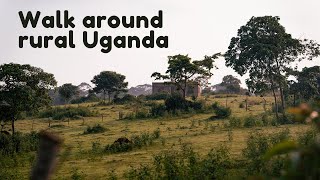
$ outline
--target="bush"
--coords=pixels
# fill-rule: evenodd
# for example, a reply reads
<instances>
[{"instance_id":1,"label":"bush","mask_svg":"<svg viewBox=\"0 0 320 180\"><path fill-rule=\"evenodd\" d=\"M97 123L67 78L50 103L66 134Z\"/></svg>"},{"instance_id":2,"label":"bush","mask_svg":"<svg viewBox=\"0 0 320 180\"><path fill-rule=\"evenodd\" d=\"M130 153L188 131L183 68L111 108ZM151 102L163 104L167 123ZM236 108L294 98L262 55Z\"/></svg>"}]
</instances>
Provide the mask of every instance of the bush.
<instances>
[{"instance_id":1,"label":"bush","mask_svg":"<svg viewBox=\"0 0 320 180\"><path fill-rule=\"evenodd\" d=\"M39 115L40 118L48 118L52 117L52 119L57 120L63 120L67 118L74 119L78 119L81 117L90 117L95 116L99 113L91 111L86 107L68 107L64 108L60 107L54 107L56 108L51 108L40 112Z\"/></svg>"},{"instance_id":2,"label":"bush","mask_svg":"<svg viewBox=\"0 0 320 180\"><path fill-rule=\"evenodd\" d=\"M138 110L140 111L136 111L135 116L136 119L142 119L150 117L149 111L148 113L145 109L144 111L142 110Z\"/></svg>"},{"instance_id":3,"label":"bush","mask_svg":"<svg viewBox=\"0 0 320 180\"><path fill-rule=\"evenodd\" d=\"M170 95L170 94L164 92L162 93L156 93L151 95L147 95L145 98L147 99L145 100L163 100L167 99Z\"/></svg>"},{"instance_id":4,"label":"bush","mask_svg":"<svg viewBox=\"0 0 320 180\"><path fill-rule=\"evenodd\" d=\"M0 154L3 155L12 155L16 153L22 153L36 151L39 145L39 143L40 137L38 133L34 132L24 134L19 132L17 132L12 135L12 136L0 134Z\"/></svg>"},{"instance_id":5,"label":"bush","mask_svg":"<svg viewBox=\"0 0 320 180\"><path fill-rule=\"evenodd\" d=\"M241 119L235 117L231 117L229 120L229 127L234 128L238 128L242 127L242 123Z\"/></svg>"},{"instance_id":6,"label":"bush","mask_svg":"<svg viewBox=\"0 0 320 180\"><path fill-rule=\"evenodd\" d=\"M289 130L285 129L277 133L269 134L265 133L261 133L257 131L251 132L247 140L247 147L243 151L244 156L248 161L247 172L251 175L258 173L274 176L280 175L281 170L287 165L287 157L281 157L275 158L270 161L265 161L263 158L267 151L280 142L285 141L289 139Z\"/></svg>"},{"instance_id":7,"label":"bush","mask_svg":"<svg viewBox=\"0 0 320 180\"><path fill-rule=\"evenodd\" d=\"M251 116L247 116L249 117L245 117L244 122L244 127L249 128L256 126L256 121L255 117Z\"/></svg>"},{"instance_id":8,"label":"bush","mask_svg":"<svg viewBox=\"0 0 320 180\"><path fill-rule=\"evenodd\" d=\"M121 98L115 98L113 101L114 103L119 104L123 104L133 102L137 102L137 98L135 96L128 94L125 95Z\"/></svg>"},{"instance_id":9,"label":"bush","mask_svg":"<svg viewBox=\"0 0 320 180\"><path fill-rule=\"evenodd\" d=\"M193 151L193 149L187 145L183 145L180 151L170 151L161 153L158 155L154 156L154 161L152 165L148 166L141 165L141 167L137 168L132 168L125 173L124 177L128 179L225 179L227 174L227 170L231 164L228 149L224 147L220 147L216 149L212 150L203 158L200 157L200 155Z\"/></svg>"},{"instance_id":10,"label":"bush","mask_svg":"<svg viewBox=\"0 0 320 180\"><path fill-rule=\"evenodd\" d=\"M239 105L239 108L245 108L245 105L242 101Z\"/></svg>"},{"instance_id":11,"label":"bush","mask_svg":"<svg viewBox=\"0 0 320 180\"><path fill-rule=\"evenodd\" d=\"M167 111L173 112L174 113L178 110L187 111L188 109L188 105L189 105L188 101L183 98L180 94L174 94L172 95L165 100L165 104Z\"/></svg>"},{"instance_id":12,"label":"bush","mask_svg":"<svg viewBox=\"0 0 320 180\"><path fill-rule=\"evenodd\" d=\"M225 107L219 106L217 102L216 102L212 104L212 107L214 111L215 114L216 115L211 118L226 118L230 116L231 114L231 109L229 107Z\"/></svg>"},{"instance_id":13,"label":"bush","mask_svg":"<svg viewBox=\"0 0 320 180\"><path fill-rule=\"evenodd\" d=\"M141 148L145 146L149 146L153 144L153 141L159 138L160 138L160 129L156 129L152 134L148 133L145 132L139 135L133 135L129 141L131 142L126 143L122 143L114 142L116 143L106 145L104 151L108 153L114 153L127 152L132 150L135 148Z\"/></svg>"},{"instance_id":14,"label":"bush","mask_svg":"<svg viewBox=\"0 0 320 180\"><path fill-rule=\"evenodd\" d=\"M160 104L154 103L151 105L151 109L150 112L152 117L155 117L164 116L167 111L166 110L166 106L164 104Z\"/></svg>"},{"instance_id":15,"label":"bush","mask_svg":"<svg viewBox=\"0 0 320 180\"><path fill-rule=\"evenodd\" d=\"M121 114L123 120L124 119L130 119L128 120L137 119L142 119L150 117L150 113L145 110L136 110L138 111L128 113L124 115L125 114Z\"/></svg>"},{"instance_id":16,"label":"bush","mask_svg":"<svg viewBox=\"0 0 320 180\"><path fill-rule=\"evenodd\" d=\"M133 149L133 145L130 143L121 143L123 144L117 143L112 143L114 144L110 144L106 145L104 151L108 153L114 153L127 152L132 150Z\"/></svg>"},{"instance_id":17,"label":"bush","mask_svg":"<svg viewBox=\"0 0 320 180\"><path fill-rule=\"evenodd\" d=\"M312 129L310 130L309 130L303 133L298 136L298 143L301 145L305 147L308 146L312 145L315 141L316 136L318 133L316 129Z\"/></svg>"},{"instance_id":18,"label":"bush","mask_svg":"<svg viewBox=\"0 0 320 180\"><path fill-rule=\"evenodd\" d=\"M192 101L194 102L187 101L189 102L188 107L194 109L192 110L200 111L198 110L203 110L205 105L205 102L201 101Z\"/></svg>"},{"instance_id":19,"label":"bush","mask_svg":"<svg viewBox=\"0 0 320 180\"><path fill-rule=\"evenodd\" d=\"M83 134L91 134L102 133L106 131L107 129L102 126L99 124L96 125L91 127L89 125L87 128L84 132Z\"/></svg>"}]
</instances>

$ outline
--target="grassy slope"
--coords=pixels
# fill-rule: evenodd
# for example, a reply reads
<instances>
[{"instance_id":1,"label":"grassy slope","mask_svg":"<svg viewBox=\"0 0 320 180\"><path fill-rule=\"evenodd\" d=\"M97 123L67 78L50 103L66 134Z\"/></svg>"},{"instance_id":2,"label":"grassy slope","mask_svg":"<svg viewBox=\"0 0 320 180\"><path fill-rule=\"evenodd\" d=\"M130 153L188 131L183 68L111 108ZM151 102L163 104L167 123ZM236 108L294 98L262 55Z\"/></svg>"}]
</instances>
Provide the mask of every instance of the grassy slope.
<instances>
[{"instance_id":1,"label":"grassy slope","mask_svg":"<svg viewBox=\"0 0 320 180\"><path fill-rule=\"evenodd\" d=\"M114 169L117 174L121 174L131 166L138 167L141 163L146 164L152 162L152 156L164 150L178 149L182 143L191 143L195 150L201 154L205 154L211 149L222 143L226 143L231 149L231 154L237 158L241 158L242 150L245 146L247 135L254 128L249 128L233 129L233 140L229 143L228 136L228 132L224 127L224 123L228 120L205 121L213 114L204 114L184 115L181 117L135 120L118 120L118 115L119 111L131 112L134 107L129 105L113 105L102 107L91 107L93 110L97 110L105 116L102 122L101 117L89 118L85 118L85 124L80 120L71 120L68 126L68 122L52 122L52 125L62 125L62 126L48 129L48 120L40 119L34 119L34 130L40 130L47 129L56 133L64 139L64 145L62 149L62 154L70 153L62 162L60 161L55 177L56 179L70 178L72 170L77 169L85 174L87 179L100 178L105 177L110 170ZM80 154L79 151L87 150L91 149L92 142L100 142L103 146L112 143L118 138L123 136L130 137L135 134L139 134L143 132L152 132L158 128L161 130L161 136L164 140L164 145L161 139L158 140L151 146L129 152L110 155L106 155L93 157L94 156ZM250 106L250 112L239 108L239 103L243 101L246 97L228 98L228 105L232 108L233 116L240 117L262 113L263 109L262 103L258 104L264 100L258 97L250 97L249 101L258 103L252 103L257 105ZM293 137L309 128L305 125L286 125L284 126L274 127L270 126L257 128L258 130L265 131L269 133L275 132L288 127ZM106 133L84 135L82 134L86 127L94 125L98 123L109 129ZM22 120L17 122L17 131L27 132L31 131L32 124L32 120ZM206 101L209 103L216 101L224 105L226 100L225 98L211 98ZM267 108L270 109L272 98L268 96L267 100L269 104ZM27 175L30 167L26 167L22 170ZM80 106L87 106L91 104L83 104Z\"/></svg>"}]
</instances>

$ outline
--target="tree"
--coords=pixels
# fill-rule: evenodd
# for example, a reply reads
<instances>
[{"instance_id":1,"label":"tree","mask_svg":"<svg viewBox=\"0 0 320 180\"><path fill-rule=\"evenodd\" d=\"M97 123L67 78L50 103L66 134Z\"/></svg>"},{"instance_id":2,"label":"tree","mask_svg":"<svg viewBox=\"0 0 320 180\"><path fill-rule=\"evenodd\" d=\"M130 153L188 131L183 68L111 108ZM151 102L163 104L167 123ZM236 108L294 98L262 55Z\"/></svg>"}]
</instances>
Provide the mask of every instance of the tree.
<instances>
[{"instance_id":1,"label":"tree","mask_svg":"<svg viewBox=\"0 0 320 180\"><path fill-rule=\"evenodd\" d=\"M224 76L221 84L222 86L226 87L228 93L239 93L241 90L241 85L240 87L241 81L239 79L231 75L226 75L228 76Z\"/></svg>"},{"instance_id":2,"label":"tree","mask_svg":"<svg viewBox=\"0 0 320 180\"><path fill-rule=\"evenodd\" d=\"M203 60L196 61L192 61L192 59L187 55L182 55L168 56L168 62L169 66L165 74L163 76L160 72L155 72L150 76L155 78L155 80L169 80L174 83L178 90L182 91L183 96L184 100L186 96L186 91L188 83L196 82L204 86L208 84L208 80L212 75L211 70L217 66L213 66L214 59L217 59L219 57L220 53L209 56L205 56Z\"/></svg>"},{"instance_id":3,"label":"tree","mask_svg":"<svg viewBox=\"0 0 320 180\"><path fill-rule=\"evenodd\" d=\"M49 105L51 99L48 94L48 91L56 86L56 82L53 75L45 72L41 69L36 67L31 66L27 64L23 65L11 63L9 64L4 64L0 66L0 98L2 101L0 105L1 118L6 121L11 120L12 128L12 133L15 133L14 124L15 120L17 119L21 112L36 112L39 108L44 106Z\"/></svg>"},{"instance_id":4,"label":"tree","mask_svg":"<svg viewBox=\"0 0 320 180\"><path fill-rule=\"evenodd\" d=\"M293 95L294 97L294 104L297 97L298 96L299 96L305 100L309 100L313 98L318 97L320 96L320 86L318 83L318 81L320 77L320 66L315 66L311 67L306 67L301 70L303 71L297 71L292 74L295 75L297 81L290 81L288 91L288 93Z\"/></svg>"},{"instance_id":5,"label":"tree","mask_svg":"<svg viewBox=\"0 0 320 180\"><path fill-rule=\"evenodd\" d=\"M279 90L282 110L285 108L285 102L283 93L283 89L287 82L286 72L292 67L292 63L298 61L305 59L311 60L320 54L319 46L320 45L311 40L301 40L293 38L288 34L283 26L279 23L280 17L265 16L263 17L252 17L246 25L240 27L237 36L232 38L228 50L225 54L226 64L227 67L231 67L242 76L248 72L249 74L249 78L247 82L248 87L252 89L264 90L268 89L273 92L275 103L277 106L277 100L276 91Z\"/></svg>"},{"instance_id":6,"label":"tree","mask_svg":"<svg viewBox=\"0 0 320 180\"><path fill-rule=\"evenodd\" d=\"M64 100L65 104L68 104L72 98L74 96L78 94L79 92L79 91L78 87L71 84L72 83L66 83L68 84L63 84L60 88L59 86L58 92L60 95Z\"/></svg>"},{"instance_id":7,"label":"tree","mask_svg":"<svg viewBox=\"0 0 320 180\"><path fill-rule=\"evenodd\" d=\"M111 97L113 93L117 94L121 92L127 92L126 87L127 89L128 83L129 82L124 82L126 77L123 75L119 74L115 72L109 71L103 71L98 75L94 76L93 80L91 82L97 86L93 88L93 91L97 93L101 93L102 91L104 100L105 102L105 97L107 93L108 95L109 102L111 101Z\"/></svg>"}]
</instances>

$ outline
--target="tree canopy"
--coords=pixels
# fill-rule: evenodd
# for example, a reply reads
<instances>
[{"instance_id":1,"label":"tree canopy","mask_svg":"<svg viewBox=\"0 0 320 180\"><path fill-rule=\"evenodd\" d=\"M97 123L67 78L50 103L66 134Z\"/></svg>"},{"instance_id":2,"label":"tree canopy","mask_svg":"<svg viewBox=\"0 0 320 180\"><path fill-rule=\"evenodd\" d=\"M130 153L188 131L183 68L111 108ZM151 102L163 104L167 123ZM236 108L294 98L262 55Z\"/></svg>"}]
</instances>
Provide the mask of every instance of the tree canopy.
<instances>
[{"instance_id":1,"label":"tree canopy","mask_svg":"<svg viewBox=\"0 0 320 180\"><path fill-rule=\"evenodd\" d=\"M99 74L95 76L94 77L92 81L91 82L96 85L95 86L93 89L94 92L99 93L103 93L104 101L105 99L105 95L108 94L109 102L111 101L111 96L117 94L121 92L126 92L127 90L128 82L125 82L126 77L125 76L112 71L104 71Z\"/></svg>"},{"instance_id":2,"label":"tree canopy","mask_svg":"<svg viewBox=\"0 0 320 180\"><path fill-rule=\"evenodd\" d=\"M155 80L169 80L176 85L177 89L183 91L183 97L187 96L186 95L186 90L188 83L192 82L196 82L201 85L208 85L208 79L213 75L211 70L216 67L213 63L215 59L219 58L220 52L211 56L205 56L203 60L194 61L187 55L180 55L182 54L172 56L168 56L168 68L165 74L162 74L158 72L155 72L150 76L155 78Z\"/></svg>"},{"instance_id":3,"label":"tree canopy","mask_svg":"<svg viewBox=\"0 0 320 180\"><path fill-rule=\"evenodd\" d=\"M31 113L37 111L40 107L44 106L49 105L51 99L48 94L48 91L56 86L56 82L53 74L48 73L44 72L41 68L34 67L27 64L22 65L18 64L11 63L9 64L4 64L0 66L0 97L1 101L0 106L1 112L1 118L6 121L11 120L12 122L12 129L14 133L14 120L18 117L20 113L25 111Z\"/></svg>"},{"instance_id":4,"label":"tree canopy","mask_svg":"<svg viewBox=\"0 0 320 180\"><path fill-rule=\"evenodd\" d=\"M79 91L78 87L71 84L72 83L66 83L68 84L64 84L60 87L59 87L58 91L61 97L64 99L65 103L69 103L69 102L73 96L77 95L79 92Z\"/></svg>"},{"instance_id":5,"label":"tree canopy","mask_svg":"<svg viewBox=\"0 0 320 180\"><path fill-rule=\"evenodd\" d=\"M228 50L225 54L226 66L231 67L242 76L247 73L249 73L249 78L247 82L249 89L254 89L260 91L268 89L274 91L275 103L276 105L277 103L275 92L279 88L283 110L285 105L284 101L283 88L286 83L286 74L292 67L292 63L298 61L305 59L312 60L315 56L319 56L320 52L320 45L312 40L303 39L303 40L293 38L279 22L280 18L276 16L264 16L262 17L253 17L248 21L246 25L240 27L237 36L232 38Z\"/></svg>"},{"instance_id":6,"label":"tree canopy","mask_svg":"<svg viewBox=\"0 0 320 180\"><path fill-rule=\"evenodd\" d=\"M318 82L320 78L320 66L315 66L311 67L306 67L301 70L303 71L298 71L294 73L295 77L296 77L296 81L291 81L291 83L289 83L289 93L295 95L295 96L299 96L304 100L309 100L313 98L320 97L320 85Z\"/></svg>"},{"instance_id":7,"label":"tree canopy","mask_svg":"<svg viewBox=\"0 0 320 180\"><path fill-rule=\"evenodd\" d=\"M241 81L239 79L231 75L226 75L228 76L224 76L221 84L222 86L226 87L226 88L229 93L239 93L241 90L241 85L240 87Z\"/></svg>"}]
</instances>

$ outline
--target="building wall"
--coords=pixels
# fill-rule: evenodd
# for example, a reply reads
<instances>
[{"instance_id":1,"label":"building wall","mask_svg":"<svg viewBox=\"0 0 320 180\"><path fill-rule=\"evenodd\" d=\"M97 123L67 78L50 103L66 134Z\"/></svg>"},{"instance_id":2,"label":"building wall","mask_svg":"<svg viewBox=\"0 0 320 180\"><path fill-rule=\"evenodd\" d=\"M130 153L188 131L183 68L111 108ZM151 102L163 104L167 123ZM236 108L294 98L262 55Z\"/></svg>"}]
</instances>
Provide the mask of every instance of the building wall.
<instances>
[{"instance_id":1,"label":"building wall","mask_svg":"<svg viewBox=\"0 0 320 180\"><path fill-rule=\"evenodd\" d=\"M180 90L177 90L177 86L172 83L168 82L169 83L159 82L155 82L153 83L152 84L152 94L159 93L163 92L171 94L177 92L181 94L183 94L184 93ZM197 97L201 96L201 87L197 84L193 84L195 85L188 85L186 89L186 95L189 96L193 96Z\"/></svg>"}]
</instances>

